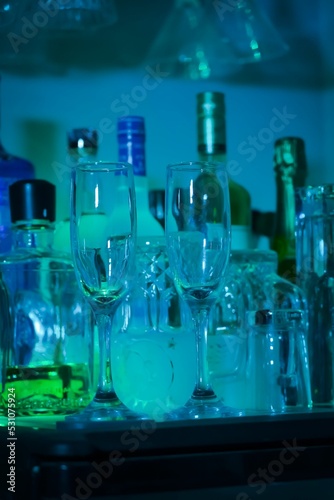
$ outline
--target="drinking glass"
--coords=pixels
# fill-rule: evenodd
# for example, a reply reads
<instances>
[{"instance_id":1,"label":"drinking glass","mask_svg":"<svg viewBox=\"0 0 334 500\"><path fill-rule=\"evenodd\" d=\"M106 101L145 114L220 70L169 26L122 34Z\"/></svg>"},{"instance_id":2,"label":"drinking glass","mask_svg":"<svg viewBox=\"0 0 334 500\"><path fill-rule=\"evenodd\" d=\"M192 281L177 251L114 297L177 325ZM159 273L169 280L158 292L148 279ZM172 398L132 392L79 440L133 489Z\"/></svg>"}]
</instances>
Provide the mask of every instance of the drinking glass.
<instances>
[{"instance_id":1,"label":"drinking glass","mask_svg":"<svg viewBox=\"0 0 334 500\"><path fill-rule=\"evenodd\" d=\"M316 408L334 408L334 402L334 184L324 184L296 189L296 245L297 283L303 291L306 297L308 308L308 340L311 386L313 403Z\"/></svg>"},{"instance_id":2,"label":"drinking glass","mask_svg":"<svg viewBox=\"0 0 334 500\"><path fill-rule=\"evenodd\" d=\"M125 163L89 162L77 164L73 172L71 182L71 200L70 223L72 253L76 275L81 291L93 310L98 328L99 360L99 375L97 391L93 400L82 413L72 417L72 419L97 421L108 420L139 419L140 415L130 411L119 400L114 391L111 365L112 325L115 311L129 291L134 276L136 240L136 206L132 166Z\"/></svg>"},{"instance_id":3,"label":"drinking glass","mask_svg":"<svg viewBox=\"0 0 334 500\"><path fill-rule=\"evenodd\" d=\"M167 250L171 272L174 278L177 291L190 309L194 327L196 344L196 384L191 398L184 407L175 410L166 417L173 419L189 419L208 418L238 415L242 412L227 407L215 394L210 381L207 354L207 341L210 313L221 292L224 282L224 274L229 261L231 234L230 207L227 172L223 163L196 161L167 165L166 202L166 228Z\"/></svg>"}]
</instances>

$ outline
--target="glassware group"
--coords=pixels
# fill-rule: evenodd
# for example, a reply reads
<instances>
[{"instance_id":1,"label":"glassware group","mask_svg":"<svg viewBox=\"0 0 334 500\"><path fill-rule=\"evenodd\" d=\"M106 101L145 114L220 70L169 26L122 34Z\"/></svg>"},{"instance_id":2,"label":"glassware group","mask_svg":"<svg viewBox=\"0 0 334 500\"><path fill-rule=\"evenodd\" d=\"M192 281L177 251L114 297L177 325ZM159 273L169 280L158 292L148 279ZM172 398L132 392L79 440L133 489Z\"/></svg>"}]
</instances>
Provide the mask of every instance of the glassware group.
<instances>
[{"instance_id":1,"label":"glassware group","mask_svg":"<svg viewBox=\"0 0 334 500\"><path fill-rule=\"evenodd\" d=\"M136 240L136 202L132 166L128 164L101 162L79 163L74 170L71 182L71 217L70 224L72 253L77 279L83 295L92 308L98 328L99 366L98 386L93 400L87 408L79 414L68 418L72 421L97 421L106 420L137 419L142 417L134 413L121 403L114 390L112 378L111 355L113 321L116 309L125 297L134 279Z\"/></svg>"}]
</instances>

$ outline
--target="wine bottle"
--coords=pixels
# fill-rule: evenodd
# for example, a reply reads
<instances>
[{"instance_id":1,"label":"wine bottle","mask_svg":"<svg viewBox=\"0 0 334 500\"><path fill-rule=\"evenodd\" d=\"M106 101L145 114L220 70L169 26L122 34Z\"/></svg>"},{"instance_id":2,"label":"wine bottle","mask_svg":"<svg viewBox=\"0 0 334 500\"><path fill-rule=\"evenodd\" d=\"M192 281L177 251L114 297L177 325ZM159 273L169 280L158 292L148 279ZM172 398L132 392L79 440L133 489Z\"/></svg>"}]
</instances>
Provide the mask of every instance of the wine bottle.
<instances>
[{"instance_id":1,"label":"wine bottle","mask_svg":"<svg viewBox=\"0 0 334 500\"><path fill-rule=\"evenodd\" d=\"M128 116L119 118L118 123L118 158L120 162L127 162L133 165L133 170L135 179L135 183L137 210L137 233L139 237L159 237L164 236L164 231L160 223L154 217L150 210L149 203L149 196L148 181L146 173L145 140L146 139L144 118L139 116Z\"/></svg>"},{"instance_id":2,"label":"wine bottle","mask_svg":"<svg viewBox=\"0 0 334 500\"><path fill-rule=\"evenodd\" d=\"M32 163L27 160L14 155L7 152L2 144L0 136L0 253L8 252L11 248L12 242L11 221L10 217L9 196L9 186L18 180L27 179L33 179L35 176L35 169Z\"/></svg>"},{"instance_id":3,"label":"wine bottle","mask_svg":"<svg viewBox=\"0 0 334 500\"><path fill-rule=\"evenodd\" d=\"M217 161L226 162L226 133L225 110L225 97L223 93L207 91L197 94L197 147L200 160L209 161ZM246 189L229 177L229 187L231 211L232 235L231 248L236 250L248 248L252 247L251 219L251 200L250 195Z\"/></svg>"},{"instance_id":4,"label":"wine bottle","mask_svg":"<svg viewBox=\"0 0 334 500\"><path fill-rule=\"evenodd\" d=\"M296 247L295 224L295 188L305 186L307 171L305 144L302 138L296 137L284 137L277 140L274 145L274 169L276 176L276 210L274 235L270 247L278 253L278 274L283 277L291 281L295 281L296 277Z\"/></svg>"}]
</instances>

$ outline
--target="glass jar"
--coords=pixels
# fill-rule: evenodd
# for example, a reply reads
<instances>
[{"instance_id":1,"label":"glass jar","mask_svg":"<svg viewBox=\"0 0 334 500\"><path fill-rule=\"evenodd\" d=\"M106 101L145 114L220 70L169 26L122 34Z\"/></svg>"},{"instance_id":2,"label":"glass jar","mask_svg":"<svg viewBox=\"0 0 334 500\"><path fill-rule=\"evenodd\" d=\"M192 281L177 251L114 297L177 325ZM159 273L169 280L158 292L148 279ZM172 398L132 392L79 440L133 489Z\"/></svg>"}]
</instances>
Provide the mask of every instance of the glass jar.
<instances>
[{"instance_id":1,"label":"glass jar","mask_svg":"<svg viewBox=\"0 0 334 500\"><path fill-rule=\"evenodd\" d=\"M246 385L247 389L246 408L250 410L265 412L283 412L293 410L304 410L312 407L307 340L307 304L306 297L298 286L277 275L278 259L276 252L268 250L264 251L253 250L244 252L242 267L249 282L252 290L252 308L247 315L248 347L246 374Z\"/></svg>"},{"instance_id":2,"label":"glass jar","mask_svg":"<svg viewBox=\"0 0 334 500\"><path fill-rule=\"evenodd\" d=\"M209 343L209 359L215 391L222 397L227 405L251 412L281 412L291 410L306 409L312 407L307 345L307 302L300 288L277 275L278 259L276 252L269 250L234 250L231 256L231 263L225 279L224 294L215 306ZM266 322L259 322L265 313ZM277 358L270 357L274 352Z\"/></svg>"}]
</instances>

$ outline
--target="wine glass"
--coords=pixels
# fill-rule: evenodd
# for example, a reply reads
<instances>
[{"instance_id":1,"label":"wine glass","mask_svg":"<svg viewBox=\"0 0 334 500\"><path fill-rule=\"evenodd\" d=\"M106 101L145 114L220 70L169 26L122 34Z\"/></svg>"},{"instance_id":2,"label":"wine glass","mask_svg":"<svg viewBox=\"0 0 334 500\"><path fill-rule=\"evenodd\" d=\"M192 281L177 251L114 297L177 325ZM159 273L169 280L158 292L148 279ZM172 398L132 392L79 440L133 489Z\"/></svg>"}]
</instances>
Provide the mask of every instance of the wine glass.
<instances>
[{"instance_id":1,"label":"wine glass","mask_svg":"<svg viewBox=\"0 0 334 500\"><path fill-rule=\"evenodd\" d=\"M189 307L194 325L196 344L196 381L194 390L191 398L184 407L175 410L167 415L166 419L194 419L241 415L242 412L226 407L213 391L210 380L207 356L207 341L210 313L222 290L224 274L229 261L231 232L229 190L227 173L224 164L216 162L193 161L167 165L166 202L166 218L165 225L168 257L171 271L174 277L176 289Z\"/></svg>"},{"instance_id":2,"label":"wine glass","mask_svg":"<svg viewBox=\"0 0 334 500\"><path fill-rule=\"evenodd\" d=\"M76 276L82 293L90 305L95 315L98 331L99 359L99 375L97 391L93 400L81 413L68 417L67 421L100 421L136 419L144 418L144 416L131 411L119 401L113 387L111 363L111 340L113 319L116 309L128 293L135 275L136 223L136 211L135 192L132 165L124 163L99 162L78 163L72 173L71 186L71 203L70 218L71 246Z\"/></svg>"}]
</instances>

